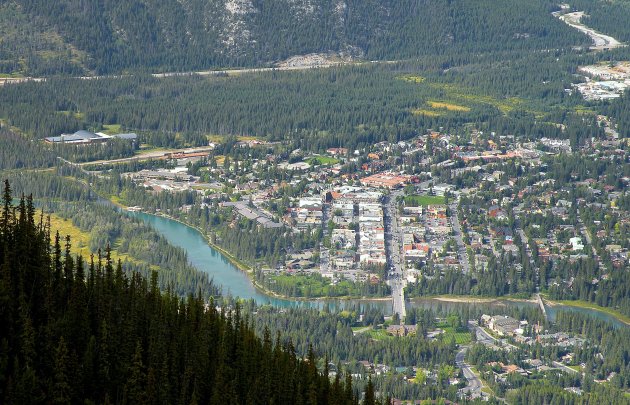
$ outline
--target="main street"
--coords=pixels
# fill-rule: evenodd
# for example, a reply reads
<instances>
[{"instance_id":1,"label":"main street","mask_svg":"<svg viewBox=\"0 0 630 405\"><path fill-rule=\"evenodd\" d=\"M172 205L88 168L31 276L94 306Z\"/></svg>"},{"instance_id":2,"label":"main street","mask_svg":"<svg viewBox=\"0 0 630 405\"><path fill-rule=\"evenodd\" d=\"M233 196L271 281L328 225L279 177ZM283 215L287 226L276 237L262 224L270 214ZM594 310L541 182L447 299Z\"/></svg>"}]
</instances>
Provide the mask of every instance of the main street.
<instances>
[{"instance_id":1,"label":"main street","mask_svg":"<svg viewBox=\"0 0 630 405\"><path fill-rule=\"evenodd\" d=\"M458 247L458 257L459 261L462 266L463 272L467 274L470 273L470 264L467 251L466 246L463 240L463 235L459 219L458 212L458 201L456 200L449 205L450 216L455 239Z\"/></svg>"},{"instance_id":2,"label":"main street","mask_svg":"<svg viewBox=\"0 0 630 405\"><path fill-rule=\"evenodd\" d=\"M402 248L401 239L401 233L398 224L398 216L396 200L398 196L402 195L402 191L400 190L392 193L384 198L383 205L383 209L385 232L385 247L388 260L388 265L387 272L388 282L392 291L393 309L393 313L398 314L402 322L406 314L404 291L406 284L406 276L404 270L404 265L401 252Z\"/></svg>"}]
</instances>

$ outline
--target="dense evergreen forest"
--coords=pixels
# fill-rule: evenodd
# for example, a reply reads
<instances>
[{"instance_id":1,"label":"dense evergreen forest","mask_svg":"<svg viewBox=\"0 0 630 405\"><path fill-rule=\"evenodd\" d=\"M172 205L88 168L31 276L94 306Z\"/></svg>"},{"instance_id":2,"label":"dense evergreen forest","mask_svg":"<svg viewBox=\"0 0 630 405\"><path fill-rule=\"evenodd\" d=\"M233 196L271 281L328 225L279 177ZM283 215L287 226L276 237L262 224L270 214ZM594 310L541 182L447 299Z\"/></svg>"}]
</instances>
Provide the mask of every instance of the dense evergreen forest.
<instances>
[{"instance_id":1,"label":"dense evergreen forest","mask_svg":"<svg viewBox=\"0 0 630 405\"><path fill-rule=\"evenodd\" d=\"M161 147L179 147L207 145L209 135L241 135L262 137L272 141L293 140L295 146L317 151L330 146L359 147L386 140L392 142L417 136L430 128L456 129L465 124L485 125L501 133L537 138L562 138L571 137L582 117L575 118L574 110L584 103L579 95L569 95L565 91L577 77L572 75L578 56L566 55L527 56L495 66L486 56L445 73L440 67L425 63L358 66L303 72L277 72L224 77L183 77L160 79L149 76L139 76L93 80L51 79L44 83L34 82L4 86L0 92L0 114L11 126L19 128L27 137L37 139L83 128L97 130L108 124L122 124L123 130L138 131L142 142ZM83 148L63 146L56 153L75 161L127 156L134 151L122 144L110 143L107 148ZM463 107L457 110L431 109L431 103L436 101L448 102ZM567 129L564 133L556 124L564 124ZM488 68L480 68L487 63L492 65ZM523 66L537 67L524 70Z\"/></svg>"},{"instance_id":2,"label":"dense evergreen forest","mask_svg":"<svg viewBox=\"0 0 630 405\"><path fill-rule=\"evenodd\" d=\"M176 295L184 297L191 293L200 294L205 299L219 295L220 291L212 284L207 274L198 270L189 264L187 255L182 249L173 247L156 231L141 221L123 214L111 205L97 202L95 194L89 191L82 183L59 176L53 171L48 172L24 172L14 171L5 174L17 195L29 193L33 196L34 203L45 211L46 215L54 213L61 218L70 220L86 237L85 250L86 255L93 255L96 259L100 253L103 258L108 246L114 247L117 254L125 256L122 266L123 273L130 275L137 272L147 279L156 269L158 286L162 290L170 289ZM65 239L66 235L61 233L61 240Z\"/></svg>"},{"instance_id":3,"label":"dense evergreen forest","mask_svg":"<svg viewBox=\"0 0 630 405\"><path fill-rule=\"evenodd\" d=\"M585 36L554 19L551 14L558 6L552 1L485 0L473 2L462 0L369 0L365 1L285 0L272 1L180 0L145 1L137 0L85 2L77 0L10 0L0 5L0 32L12 40L0 42L0 73L47 74L112 73L133 70L168 70L183 71L215 67L264 65L295 55L317 52L331 52L370 59L402 59L431 55L533 50L563 48L589 43Z\"/></svg>"},{"instance_id":4,"label":"dense evergreen forest","mask_svg":"<svg viewBox=\"0 0 630 405\"><path fill-rule=\"evenodd\" d=\"M2 199L2 212L0 218L0 321L3 325L0 329L0 402L11 404L64 403L118 403L122 404L259 403L350 404L358 402L348 376L330 381L326 371L319 373L313 351L304 361L297 358L292 344L273 343L268 333L261 340L256 336L250 320L243 317L238 306L233 310L220 309L198 297L189 296L185 301L169 291L163 294L159 291L156 273L148 280L137 274L127 277L108 257L103 261L86 263L82 257L74 257L51 238L50 228L38 218L31 198L22 198L14 207L8 181ZM375 404L373 386L367 386L364 403Z\"/></svg>"}]
</instances>

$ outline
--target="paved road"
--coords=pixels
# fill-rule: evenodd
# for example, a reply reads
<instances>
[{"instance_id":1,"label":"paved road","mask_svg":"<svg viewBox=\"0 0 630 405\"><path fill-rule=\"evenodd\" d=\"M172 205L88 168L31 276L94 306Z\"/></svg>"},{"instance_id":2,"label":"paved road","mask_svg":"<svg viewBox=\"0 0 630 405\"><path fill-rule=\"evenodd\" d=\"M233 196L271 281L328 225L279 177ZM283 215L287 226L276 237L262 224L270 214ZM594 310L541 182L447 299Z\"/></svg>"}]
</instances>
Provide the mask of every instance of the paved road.
<instances>
[{"instance_id":1,"label":"paved road","mask_svg":"<svg viewBox=\"0 0 630 405\"><path fill-rule=\"evenodd\" d=\"M257 73L276 71L296 71L323 68L328 68L351 63L352 62L339 62L337 63L330 63L314 65L286 66L279 67L257 68L233 69L200 71L190 72L174 72L153 74L152 76L158 78L178 77L195 75L204 76L218 76L227 75L231 76L233 75Z\"/></svg>"},{"instance_id":2,"label":"paved road","mask_svg":"<svg viewBox=\"0 0 630 405\"><path fill-rule=\"evenodd\" d=\"M552 364L553 365L571 374L578 374L579 372L559 362L553 361Z\"/></svg>"},{"instance_id":3,"label":"paved road","mask_svg":"<svg viewBox=\"0 0 630 405\"><path fill-rule=\"evenodd\" d=\"M449 205L449 209L451 213L451 221L454 233L455 238L458 248L458 258L461 265L464 273L470 273L470 264L467 251L466 246L463 240L463 235L458 215L458 202L454 201Z\"/></svg>"},{"instance_id":4,"label":"paved road","mask_svg":"<svg viewBox=\"0 0 630 405\"><path fill-rule=\"evenodd\" d=\"M582 218L580 210L578 208L577 213L578 225L580 233L585 239L587 243L591 246L591 250L594 258L598 261L600 268L605 269L606 267L605 263L601 259L601 258L598 254L596 249L593 243L592 244L592 239L591 235Z\"/></svg>"},{"instance_id":5,"label":"paved road","mask_svg":"<svg viewBox=\"0 0 630 405\"><path fill-rule=\"evenodd\" d=\"M381 64L394 64L405 60L374 60L372 61L334 62L320 64L292 66L283 66L260 68L226 69L222 70L191 71L185 72L174 72L156 73L152 74L153 77L158 78L183 77L196 75L201 76L233 76L245 74L278 71L296 71L316 69L323 69L346 65ZM7 84L29 82L45 82L48 78L40 77L23 77L21 78L4 78L0 79L0 86ZM76 79L86 80L107 79L119 79L134 76L129 74L122 74L118 75L105 75L85 76L73 77Z\"/></svg>"},{"instance_id":6,"label":"paved road","mask_svg":"<svg viewBox=\"0 0 630 405\"><path fill-rule=\"evenodd\" d=\"M516 232L518 233L522 243L523 243L525 250L526 253L532 266L532 267L536 268L535 262L533 258L531 250L529 244L529 239L523 230L520 226L516 228Z\"/></svg>"},{"instance_id":7,"label":"paved road","mask_svg":"<svg viewBox=\"0 0 630 405\"><path fill-rule=\"evenodd\" d=\"M482 389L483 386L481 381L472 371L469 365L465 363L465 355L468 349L468 346L463 346L460 351L456 354L455 361L457 367L461 369L465 377L468 382L468 385L460 391L468 396L469 394L471 398L477 398L483 396Z\"/></svg>"},{"instance_id":8,"label":"paved road","mask_svg":"<svg viewBox=\"0 0 630 405\"><path fill-rule=\"evenodd\" d=\"M482 328L478 326L474 326L474 328L476 335L476 341L483 344L489 345L493 345L497 343L497 339L496 339L492 336L486 332Z\"/></svg>"},{"instance_id":9,"label":"paved road","mask_svg":"<svg viewBox=\"0 0 630 405\"><path fill-rule=\"evenodd\" d=\"M65 164L76 168L86 175L90 175L93 174L89 172L84 169L81 164L75 163L63 158L59 156L56 158L61 161L61 162Z\"/></svg>"},{"instance_id":10,"label":"paved road","mask_svg":"<svg viewBox=\"0 0 630 405\"><path fill-rule=\"evenodd\" d=\"M397 219L398 213L396 203L396 198L400 195L402 195L402 191L396 191L385 197L383 204L383 208L385 232L385 242L386 252L388 259L388 282L392 290L393 310L394 314L398 313L402 321L406 315L404 289L406 285L406 278L402 256L401 234Z\"/></svg>"},{"instance_id":11,"label":"paved road","mask_svg":"<svg viewBox=\"0 0 630 405\"><path fill-rule=\"evenodd\" d=\"M524 248L530 264L531 268L534 269L536 277L536 286L537 292L539 289L539 282L540 270L535 261L530 247L529 239L522 228L519 216L522 215L522 211L524 206L523 202L513 209L513 214L516 219L515 224L515 230L519 237Z\"/></svg>"},{"instance_id":12,"label":"paved road","mask_svg":"<svg viewBox=\"0 0 630 405\"><path fill-rule=\"evenodd\" d=\"M485 345L495 346L499 347L506 347L512 350L518 349L517 347L509 343L504 339L497 339L484 330L483 328L477 325L469 323L469 328L474 328L476 335L476 341Z\"/></svg>"},{"instance_id":13,"label":"paved road","mask_svg":"<svg viewBox=\"0 0 630 405\"><path fill-rule=\"evenodd\" d=\"M322 274L329 272L329 250L324 247L323 243L320 243L320 271ZM331 204L325 203L322 210L323 213L322 218L322 229L324 238L329 235L328 227L328 223L330 216Z\"/></svg>"},{"instance_id":14,"label":"paved road","mask_svg":"<svg viewBox=\"0 0 630 405\"><path fill-rule=\"evenodd\" d=\"M591 28L581 23L581 19L584 15L584 12L574 12L561 15L558 18L572 27L581 31L590 37L593 41L594 45L590 47L590 49L599 51L609 49L626 46L626 45L612 37L598 32Z\"/></svg>"}]
</instances>

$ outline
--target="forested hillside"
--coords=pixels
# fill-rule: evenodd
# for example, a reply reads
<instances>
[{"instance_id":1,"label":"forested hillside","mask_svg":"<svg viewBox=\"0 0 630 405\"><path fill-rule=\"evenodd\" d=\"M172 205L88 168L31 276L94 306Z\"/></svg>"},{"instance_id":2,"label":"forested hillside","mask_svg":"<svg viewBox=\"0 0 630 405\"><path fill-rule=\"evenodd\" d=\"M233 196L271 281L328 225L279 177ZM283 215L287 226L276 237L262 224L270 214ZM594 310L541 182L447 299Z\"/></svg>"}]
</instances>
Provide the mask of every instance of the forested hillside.
<instances>
[{"instance_id":1,"label":"forested hillside","mask_svg":"<svg viewBox=\"0 0 630 405\"><path fill-rule=\"evenodd\" d=\"M143 75L130 77L93 80L51 79L43 83L30 82L2 87L0 94L0 117L5 117L7 123L36 138L72 132L80 128L99 130L106 124L122 124L124 128L138 132L142 142L164 147L206 146L209 134L258 136L273 141L292 139L305 141L300 147L314 149L341 145L352 148L385 140L396 141L423 133L428 128L451 128L470 122L486 122L491 118L507 115L499 125L507 131L514 131L516 122L527 122L529 127L519 131L523 135L558 137L560 129L545 122L567 119L563 115L550 117L540 122L535 117L557 112L557 104L581 103L579 96L568 96L564 90L574 79L569 73L568 61L557 62L556 57L535 55L495 66L491 60L484 60L492 66L475 65L475 71L454 68L445 75L440 68L403 64L336 68L296 72L268 72L231 77L181 77L161 79ZM89 148L63 145L57 153L73 161L82 161L92 153L95 160L114 153L123 158L131 151L118 149L114 142L106 148ZM461 111L427 111L431 100L452 102L467 107ZM523 110L534 114L508 115L513 109L515 114ZM537 66L526 71L517 66Z\"/></svg>"},{"instance_id":2,"label":"forested hillside","mask_svg":"<svg viewBox=\"0 0 630 405\"><path fill-rule=\"evenodd\" d=\"M558 7L554 1L482 0L473 2L464 0L273 0L108 0L87 2L80 0L10 0L0 7L0 30L15 40L0 42L0 73L46 74L53 73L109 73L130 70L188 70L218 67L264 65L295 55L317 52L331 52L369 59L401 59L427 55L472 53L520 50L558 49L588 43L586 37L555 19L549 14Z\"/></svg>"},{"instance_id":3,"label":"forested hillside","mask_svg":"<svg viewBox=\"0 0 630 405\"><path fill-rule=\"evenodd\" d=\"M171 292L160 293L155 275L149 281L136 274L129 278L111 261L85 263L81 257L74 257L51 239L50 230L39 220L30 199L22 198L15 208L6 182L0 217L0 403L12 404L62 403L177 404L207 403L211 404L260 403L351 404L357 402L349 379L330 381L326 373L318 372L312 351L306 360L298 360L291 344L272 343L268 333L263 340L256 336L249 320L242 318L238 308L232 311L220 311L200 298L189 297L185 302ZM369 386L366 397L375 400Z\"/></svg>"}]
</instances>

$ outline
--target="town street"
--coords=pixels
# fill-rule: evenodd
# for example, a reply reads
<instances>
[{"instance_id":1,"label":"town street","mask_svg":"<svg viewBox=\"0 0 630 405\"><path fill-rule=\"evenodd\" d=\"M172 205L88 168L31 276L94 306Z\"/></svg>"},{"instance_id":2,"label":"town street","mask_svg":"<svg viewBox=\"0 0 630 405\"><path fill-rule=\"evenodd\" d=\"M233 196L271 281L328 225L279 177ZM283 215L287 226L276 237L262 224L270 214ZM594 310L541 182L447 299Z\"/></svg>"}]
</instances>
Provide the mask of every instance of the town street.
<instances>
[{"instance_id":1,"label":"town street","mask_svg":"<svg viewBox=\"0 0 630 405\"><path fill-rule=\"evenodd\" d=\"M485 329L481 327L476 324L469 321L468 325L469 329L474 329L476 334L476 341L485 345L499 347L505 347L511 350L515 350L519 348L509 343L505 339L501 340L497 339L488 333Z\"/></svg>"},{"instance_id":2,"label":"town street","mask_svg":"<svg viewBox=\"0 0 630 405\"><path fill-rule=\"evenodd\" d=\"M471 396L471 398L477 398L483 396L482 389L482 383L480 379L474 374L470 368L470 366L465 363L465 355L468 349L468 346L463 346L460 351L456 354L455 361L457 367L461 369L465 377L469 384L459 392L461 392Z\"/></svg>"},{"instance_id":3,"label":"town street","mask_svg":"<svg viewBox=\"0 0 630 405\"><path fill-rule=\"evenodd\" d=\"M398 214L396 204L396 198L400 195L402 195L402 191L396 191L384 198L383 203L383 209L385 232L385 246L388 257L388 282L392 290L393 310L393 314L398 314L402 321L406 315L404 292L404 288L406 285L406 277L402 260L401 249L401 235L397 220Z\"/></svg>"}]
</instances>

